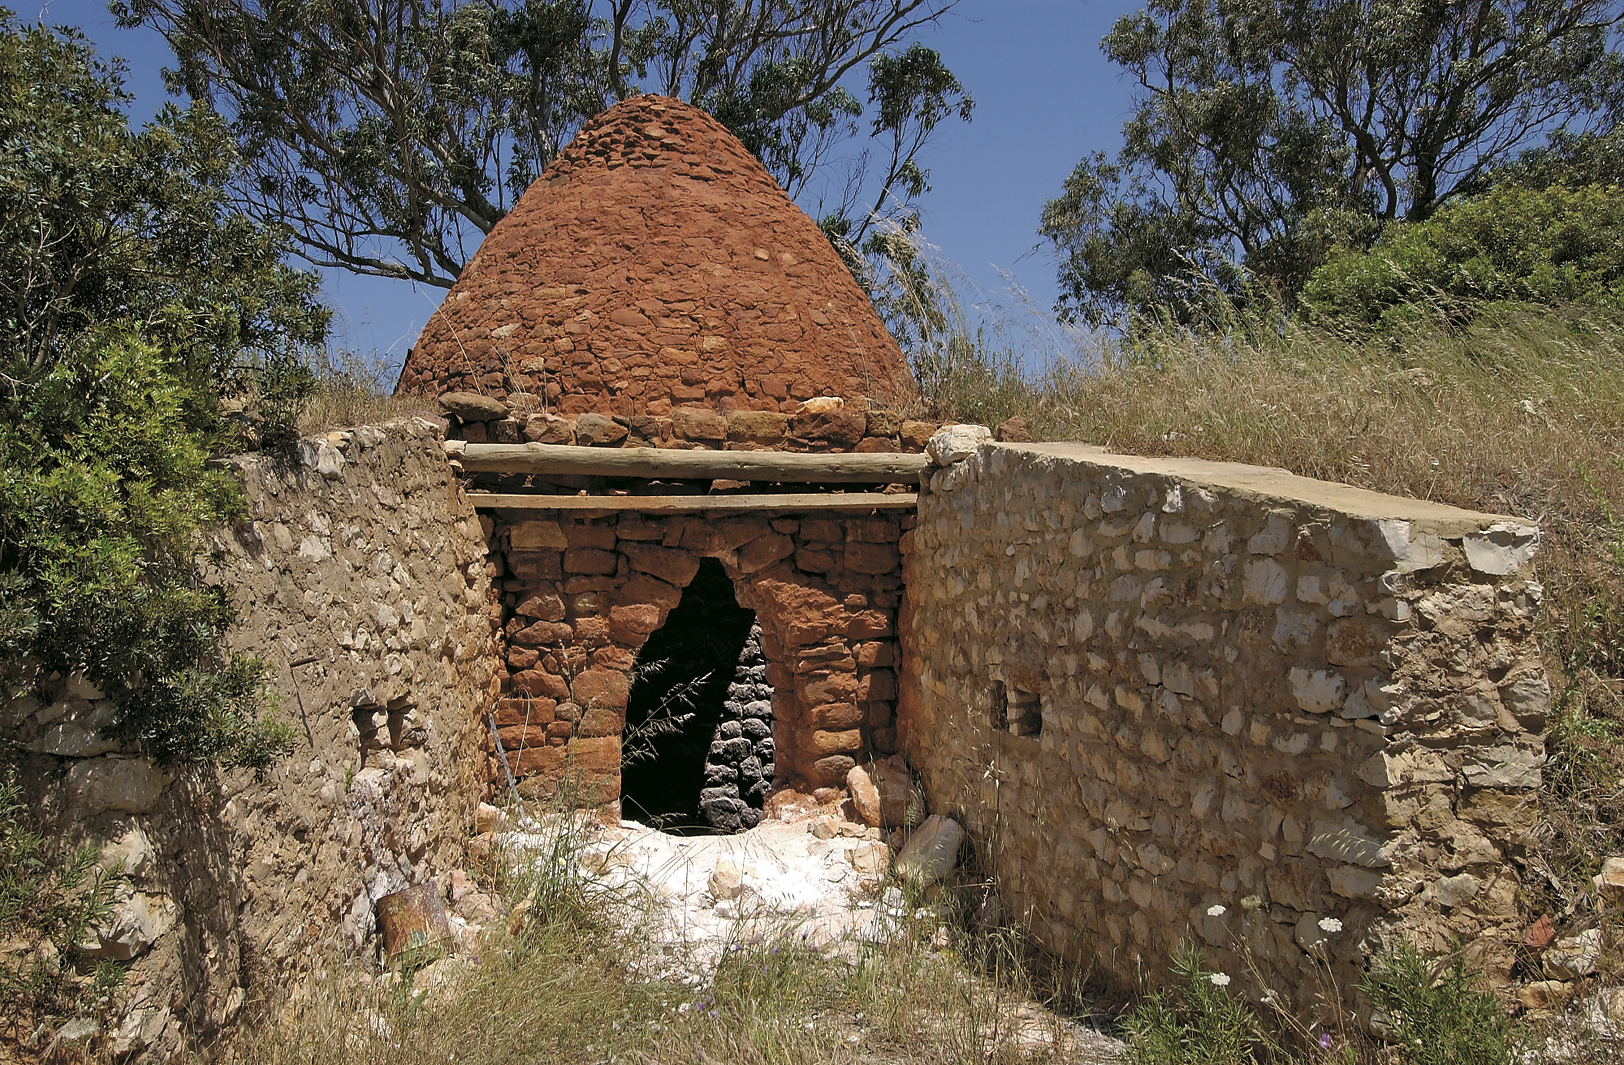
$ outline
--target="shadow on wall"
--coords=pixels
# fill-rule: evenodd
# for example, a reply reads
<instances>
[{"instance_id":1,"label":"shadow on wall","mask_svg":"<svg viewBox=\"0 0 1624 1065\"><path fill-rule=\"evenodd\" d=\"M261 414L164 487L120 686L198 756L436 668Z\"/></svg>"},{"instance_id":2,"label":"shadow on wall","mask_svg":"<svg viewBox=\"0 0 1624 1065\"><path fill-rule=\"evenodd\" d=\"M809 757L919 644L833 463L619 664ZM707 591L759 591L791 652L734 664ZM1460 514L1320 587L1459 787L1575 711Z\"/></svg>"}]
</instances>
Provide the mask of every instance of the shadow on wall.
<instances>
[{"instance_id":1,"label":"shadow on wall","mask_svg":"<svg viewBox=\"0 0 1624 1065\"><path fill-rule=\"evenodd\" d=\"M642 648L628 702L622 796L626 816L676 831L686 828L737 830L745 819L738 770L729 742L742 737L742 725L728 695L741 668L749 669L747 647L753 644L759 657L759 639L751 640L756 614L738 605L732 583L716 559L705 559L665 623ZM703 795L704 791L730 785L733 795ZM749 805L759 809L763 795L757 794ZM759 763L754 776L761 780Z\"/></svg>"}]
</instances>

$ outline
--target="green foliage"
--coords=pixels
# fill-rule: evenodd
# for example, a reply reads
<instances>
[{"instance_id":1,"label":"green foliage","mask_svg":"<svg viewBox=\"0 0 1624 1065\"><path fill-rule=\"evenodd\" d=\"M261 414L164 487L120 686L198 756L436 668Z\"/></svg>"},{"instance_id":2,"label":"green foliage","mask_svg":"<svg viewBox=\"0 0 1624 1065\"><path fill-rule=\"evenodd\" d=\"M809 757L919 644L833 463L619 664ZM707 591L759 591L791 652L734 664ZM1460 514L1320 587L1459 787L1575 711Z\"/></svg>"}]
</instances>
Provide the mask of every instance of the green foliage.
<instances>
[{"instance_id":1,"label":"green foliage","mask_svg":"<svg viewBox=\"0 0 1624 1065\"><path fill-rule=\"evenodd\" d=\"M95 847L83 847L60 861L48 860L45 838L28 823L26 806L15 768L9 767L0 776L0 941L9 945L0 959L0 1012L6 1017L12 1036L29 1034L15 1030L44 1014L60 1015L85 1000L71 967L74 947L108 911L114 889L122 880L122 870L99 867ZM122 980L122 969L108 961L95 969L88 989L93 1003Z\"/></svg>"},{"instance_id":2,"label":"green foliage","mask_svg":"<svg viewBox=\"0 0 1624 1065\"><path fill-rule=\"evenodd\" d=\"M709 110L736 132L793 197L832 161L833 149L858 137L864 103L842 82L868 62L873 139L888 155L879 200L916 197L928 184L914 157L929 132L951 110L968 115L969 101L935 53L916 45L896 55L890 51L954 5L952 0L616 0L601 17L583 0L448 0L386 0L380 5L348 0L116 0L113 7L123 25L149 24L168 37L179 62L171 87L226 109L248 168L235 190L245 211L266 224L289 224L302 254L317 263L449 288L480 241L585 122L616 100L644 91L680 96ZM867 153L856 164L848 190L862 186ZM845 201L833 214L852 215Z\"/></svg>"},{"instance_id":3,"label":"green foliage","mask_svg":"<svg viewBox=\"0 0 1624 1065\"><path fill-rule=\"evenodd\" d=\"M1243 1065L1260 1061L1266 1047L1255 1013L1225 989L1229 977L1202 970L1200 950L1189 940L1181 944L1171 961L1172 986L1144 995L1121 1022L1129 1041L1125 1060L1131 1065Z\"/></svg>"},{"instance_id":4,"label":"green foliage","mask_svg":"<svg viewBox=\"0 0 1624 1065\"><path fill-rule=\"evenodd\" d=\"M1393 219L1424 220L1452 197L1479 188L1491 170L1556 129L1583 129L1616 112L1624 60L1608 40L1624 15L1620 0L1496 0L1472 6L1407 0L1344 0L1284 5L1272 0L1152 0L1144 10L1119 19L1101 47L1142 89L1124 129L1124 145L1113 161L1101 153L1083 160L1042 215L1042 231L1060 254L1061 310L1097 323L1132 312L1153 317L1167 310L1180 322L1204 321L1213 299L1245 295L1245 278L1258 278L1290 299L1335 245L1363 246Z\"/></svg>"},{"instance_id":5,"label":"green foliage","mask_svg":"<svg viewBox=\"0 0 1624 1065\"><path fill-rule=\"evenodd\" d=\"M241 512L236 482L208 462L227 437L218 413L222 395L260 401L261 412L288 422L314 379L307 368L309 351L324 338L328 312L315 303L316 280L282 266L283 238L226 209L223 190L233 171L233 144L219 118L201 107L167 110L147 129L132 132L119 107L125 98L116 72L97 61L76 33L18 28L7 14L0 38L0 498L0 664L35 663L47 672L80 671L118 703L113 730L163 758L264 767L287 742L286 729L262 719L258 662L219 657L219 638L232 618L224 589L199 585L194 564L199 530Z\"/></svg>"},{"instance_id":6,"label":"green foliage","mask_svg":"<svg viewBox=\"0 0 1624 1065\"><path fill-rule=\"evenodd\" d=\"M1508 1018L1492 994L1478 988L1478 977L1459 952L1436 964L1429 964L1412 944L1404 942L1372 959L1368 977L1362 988L1382 1013L1405 1051L1407 1065L1499 1065L1513 1061Z\"/></svg>"},{"instance_id":7,"label":"green foliage","mask_svg":"<svg viewBox=\"0 0 1624 1065\"><path fill-rule=\"evenodd\" d=\"M1481 303L1502 301L1554 305L1564 302L1624 308L1624 188L1595 186L1570 189L1557 185L1541 190L1501 184L1483 196L1448 203L1423 223L1392 223L1372 250L1338 250L1312 277L1302 294L1302 303L1315 314L1337 322L1362 326L1391 325L1395 319L1430 317L1433 307L1458 322L1475 315Z\"/></svg>"}]
</instances>

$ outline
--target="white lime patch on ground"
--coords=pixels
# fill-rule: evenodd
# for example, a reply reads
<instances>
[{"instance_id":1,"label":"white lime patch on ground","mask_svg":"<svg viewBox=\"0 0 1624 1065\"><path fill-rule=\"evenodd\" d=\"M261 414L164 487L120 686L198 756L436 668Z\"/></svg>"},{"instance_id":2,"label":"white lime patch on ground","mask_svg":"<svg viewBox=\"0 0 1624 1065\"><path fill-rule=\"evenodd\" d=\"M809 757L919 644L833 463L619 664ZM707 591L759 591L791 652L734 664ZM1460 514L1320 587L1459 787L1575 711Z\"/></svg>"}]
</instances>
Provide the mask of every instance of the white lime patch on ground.
<instances>
[{"instance_id":1,"label":"white lime patch on ground","mask_svg":"<svg viewBox=\"0 0 1624 1065\"><path fill-rule=\"evenodd\" d=\"M865 950L883 944L913 922L939 924L938 915L923 909L909 912L896 888L882 888L881 871L870 864L885 845L864 835L813 836L810 818L786 822L770 820L739 834L675 836L627 820L611 827L592 823L575 853L582 877L648 943L646 976L679 981L697 991L708 986L725 952L736 946L798 939L826 955L857 963ZM1119 1039L1025 1002L1007 1012L999 1023L1011 1045L1033 1055L1052 1051L1057 1030L1067 1047L1066 1060L1088 1063L1117 1062L1125 1048ZM546 833L510 832L502 841L515 852L547 853L550 848ZM936 940L944 948L950 940L944 927Z\"/></svg>"}]
</instances>

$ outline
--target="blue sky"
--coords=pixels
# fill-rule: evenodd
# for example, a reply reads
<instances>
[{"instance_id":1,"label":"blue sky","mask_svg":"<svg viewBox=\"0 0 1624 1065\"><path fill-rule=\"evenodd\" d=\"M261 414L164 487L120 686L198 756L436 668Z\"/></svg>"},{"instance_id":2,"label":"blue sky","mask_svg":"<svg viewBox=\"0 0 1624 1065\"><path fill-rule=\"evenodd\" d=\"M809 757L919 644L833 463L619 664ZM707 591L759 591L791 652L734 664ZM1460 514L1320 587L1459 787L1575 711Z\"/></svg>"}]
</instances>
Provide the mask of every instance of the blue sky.
<instances>
[{"instance_id":1,"label":"blue sky","mask_svg":"<svg viewBox=\"0 0 1624 1065\"><path fill-rule=\"evenodd\" d=\"M1095 150L1116 151L1131 89L1100 53L1098 43L1118 17L1143 5L1131 0L963 0L941 24L922 38L960 78L976 102L972 123L952 122L941 128L920 162L930 171L932 189L922 202L925 236L983 297L1003 303L1012 277L1038 307L1048 308L1056 297L1055 262L1036 234L1040 210L1082 156ZM398 363L442 298L445 290L323 270L326 299L337 311L334 342L341 347L380 352ZM79 26L104 54L121 55L129 65L127 87L136 95L132 118L145 121L165 99L159 71L171 58L166 43L153 31L117 29L102 0L55 0L36 12L42 22Z\"/></svg>"}]
</instances>

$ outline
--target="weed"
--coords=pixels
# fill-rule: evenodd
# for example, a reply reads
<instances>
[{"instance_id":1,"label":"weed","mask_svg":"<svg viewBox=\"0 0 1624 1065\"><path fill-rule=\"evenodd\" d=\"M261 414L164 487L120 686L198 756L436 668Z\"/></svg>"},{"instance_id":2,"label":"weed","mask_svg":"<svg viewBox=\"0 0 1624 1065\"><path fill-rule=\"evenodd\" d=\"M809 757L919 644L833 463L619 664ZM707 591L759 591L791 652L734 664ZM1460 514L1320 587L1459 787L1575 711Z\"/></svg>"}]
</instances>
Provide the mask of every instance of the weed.
<instances>
[{"instance_id":1,"label":"weed","mask_svg":"<svg viewBox=\"0 0 1624 1065\"><path fill-rule=\"evenodd\" d=\"M1203 970L1201 953L1191 940L1183 941L1171 960L1172 985L1141 997L1122 1023L1129 1039L1127 1061L1132 1065L1246 1065L1264 1060L1271 1048L1264 1036L1256 1014L1226 989L1231 979L1228 974Z\"/></svg>"},{"instance_id":2,"label":"weed","mask_svg":"<svg viewBox=\"0 0 1624 1065\"><path fill-rule=\"evenodd\" d=\"M1479 979L1459 951L1430 964L1411 943L1401 943L1373 959L1363 988L1405 1052L1407 1065L1503 1065L1513 1060L1508 1018L1493 995L1478 987Z\"/></svg>"}]
</instances>

